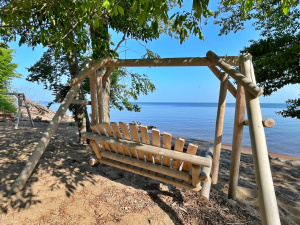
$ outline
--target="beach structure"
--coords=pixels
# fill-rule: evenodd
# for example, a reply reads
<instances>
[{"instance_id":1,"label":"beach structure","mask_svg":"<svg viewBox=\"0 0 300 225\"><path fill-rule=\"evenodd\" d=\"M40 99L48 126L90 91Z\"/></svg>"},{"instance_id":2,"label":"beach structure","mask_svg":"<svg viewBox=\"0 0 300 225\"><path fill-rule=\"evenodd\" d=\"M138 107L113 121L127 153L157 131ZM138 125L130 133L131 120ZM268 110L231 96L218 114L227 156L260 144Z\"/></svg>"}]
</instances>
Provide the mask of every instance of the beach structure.
<instances>
[{"instance_id":1,"label":"beach structure","mask_svg":"<svg viewBox=\"0 0 300 225\"><path fill-rule=\"evenodd\" d=\"M29 108L30 107L27 103L26 97L25 97L24 93L16 93L0 92L1 95L7 95L14 96L17 98L18 106L18 112L16 117L10 113L10 115L8 115L8 112L4 113L5 112L1 113L0 111L0 121L4 122L7 121L14 121L15 123L15 129L18 129L19 124L21 117L21 110L22 108L26 108L28 114L32 127L34 127L34 125Z\"/></svg>"},{"instance_id":2,"label":"beach structure","mask_svg":"<svg viewBox=\"0 0 300 225\"><path fill-rule=\"evenodd\" d=\"M240 56L233 56L219 57L210 50L205 57L150 59L107 59L90 61L75 79L69 83L70 89L21 173L11 189L11 194L20 191L24 186L34 169L70 104L75 103L73 100L85 78L90 75L92 119L92 126L93 132L82 134L88 139L97 158L89 162L93 164L98 161L164 182L189 189L200 190L204 200L208 198L211 184L217 184L219 167L227 89L236 99L229 187L228 198L236 199L243 132L244 126L249 126L258 196L262 224L274 225L280 223L279 215L270 167L264 130L265 126L272 126L272 120L262 118L259 99L263 92L256 84L251 54L244 54ZM175 139L174 151L170 149L171 134L163 134L161 147L160 130L152 129L152 145L145 126L139 126L141 141L135 124L129 124L129 130L125 123L104 123L101 88L115 67L171 67L173 66L207 66L220 81L219 99L215 131L214 145L208 149L205 157L196 156L197 145L189 145L186 153L182 152L184 139ZM102 67L108 68L103 76L97 70ZM230 75L237 83L237 89L229 80ZM245 111L247 107L248 120L245 120ZM237 71L233 66L239 67ZM86 100L81 102L86 105ZM77 100L76 104L81 104Z\"/></svg>"}]
</instances>

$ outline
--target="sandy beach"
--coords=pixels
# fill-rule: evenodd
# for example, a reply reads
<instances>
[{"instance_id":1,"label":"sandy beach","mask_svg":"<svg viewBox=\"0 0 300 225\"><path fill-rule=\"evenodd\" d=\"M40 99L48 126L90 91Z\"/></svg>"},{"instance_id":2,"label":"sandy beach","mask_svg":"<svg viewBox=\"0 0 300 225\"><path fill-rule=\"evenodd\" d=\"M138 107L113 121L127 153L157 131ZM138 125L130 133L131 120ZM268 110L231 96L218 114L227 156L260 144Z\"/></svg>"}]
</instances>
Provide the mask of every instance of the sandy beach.
<instances>
[{"instance_id":1,"label":"sandy beach","mask_svg":"<svg viewBox=\"0 0 300 225\"><path fill-rule=\"evenodd\" d=\"M13 196L8 196L9 190L23 168L49 123L45 122L35 122L35 127L32 128L29 121L21 121L18 131L14 129L14 123L0 123L0 224L260 224L260 220L253 164L251 150L244 150L241 159L238 200L234 201L227 199L230 162L231 153L230 146L222 146L219 180L217 185L212 186L209 203L201 203L199 193L188 191L128 172L102 164L91 166L87 163L93 153L86 150L86 146L78 143L78 136L77 127L69 125L70 117L61 123L33 173L23 191ZM270 154L270 162L280 215L282 224L300 224L300 159L276 154ZM204 155L207 147L210 143L201 141L187 140L186 145L191 141L199 146L197 154ZM50 120L52 115L47 115L42 120Z\"/></svg>"}]
</instances>

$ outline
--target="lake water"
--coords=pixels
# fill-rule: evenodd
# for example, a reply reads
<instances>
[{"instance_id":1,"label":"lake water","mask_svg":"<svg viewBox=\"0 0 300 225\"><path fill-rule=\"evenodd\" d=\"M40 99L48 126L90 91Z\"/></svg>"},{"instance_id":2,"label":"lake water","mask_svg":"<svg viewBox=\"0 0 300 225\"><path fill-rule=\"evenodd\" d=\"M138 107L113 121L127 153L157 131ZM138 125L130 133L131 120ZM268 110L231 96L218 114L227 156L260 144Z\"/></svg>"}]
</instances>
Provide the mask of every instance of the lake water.
<instances>
[{"instance_id":1,"label":"lake water","mask_svg":"<svg viewBox=\"0 0 300 225\"><path fill-rule=\"evenodd\" d=\"M118 122L120 121L128 123L132 121L139 121L144 125L154 125L162 132L167 132L177 137L195 139L213 142L214 137L215 123L217 111L217 103L138 103L142 107L141 112L135 112L121 111L114 109L111 110L111 122ZM261 106L262 114L263 118L273 118L275 121L275 126L271 128L265 128L267 143L269 152L288 155L296 157L300 157L300 120L289 118L284 118L274 112L276 112L286 108L285 104L262 103ZM222 142L225 144L231 144L232 140L234 117L235 107L235 103L227 103L226 105L224 125ZM244 126L243 145L245 147L250 147L250 139L248 127ZM56 110L59 105L55 104L50 108Z\"/></svg>"}]
</instances>

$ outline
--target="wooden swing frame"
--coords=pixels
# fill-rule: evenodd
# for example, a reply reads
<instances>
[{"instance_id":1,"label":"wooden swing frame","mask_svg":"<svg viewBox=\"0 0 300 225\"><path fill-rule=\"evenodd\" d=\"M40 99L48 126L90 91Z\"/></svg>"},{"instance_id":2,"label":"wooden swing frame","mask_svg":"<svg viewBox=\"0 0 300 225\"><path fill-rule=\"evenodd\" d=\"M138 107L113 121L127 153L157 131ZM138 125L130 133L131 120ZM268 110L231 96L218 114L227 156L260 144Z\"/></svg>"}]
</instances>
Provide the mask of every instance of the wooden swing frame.
<instances>
[{"instance_id":1,"label":"wooden swing frame","mask_svg":"<svg viewBox=\"0 0 300 225\"><path fill-rule=\"evenodd\" d=\"M78 76L69 83L70 89L35 149L32 155L11 189L11 194L22 190L48 144L51 138L58 126L61 119L72 102L84 79L90 75L91 93L92 119L92 124L102 123L103 119L101 90L99 92L99 87L103 85L115 67L160 67L183 66L208 66L213 73L220 81L220 88L213 153L213 160L211 176L211 180L212 184L216 184L218 179L219 163L220 157L227 89L236 99L234 125L228 197L235 200L238 184L239 169L243 134L243 129L245 125L249 126L252 151L258 195L261 219L262 224L266 224L271 225L280 224L280 220L268 155L267 147L264 129L265 126L273 126L265 123L266 119L262 119L259 97L264 92L256 84L251 54L244 54L240 56L233 56L219 57L210 50L205 57L181 58L149 59L115 59L107 58L103 60L97 60L88 62ZM102 67L107 67L106 73L102 76L95 71ZM237 89L228 79L230 75L237 83ZM245 107L247 110L248 120L245 120ZM234 69L232 66L238 66L239 70Z\"/></svg>"}]
</instances>

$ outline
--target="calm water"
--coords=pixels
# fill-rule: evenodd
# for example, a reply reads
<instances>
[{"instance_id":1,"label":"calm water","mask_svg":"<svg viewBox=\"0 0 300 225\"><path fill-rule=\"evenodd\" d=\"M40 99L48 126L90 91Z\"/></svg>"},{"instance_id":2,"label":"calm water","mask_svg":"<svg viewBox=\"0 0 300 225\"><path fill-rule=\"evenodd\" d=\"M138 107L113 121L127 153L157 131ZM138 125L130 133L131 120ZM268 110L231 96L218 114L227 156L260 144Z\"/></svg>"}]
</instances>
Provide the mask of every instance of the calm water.
<instances>
[{"instance_id":1,"label":"calm water","mask_svg":"<svg viewBox=\"0 0 300 225\"><path fill-rule=\"evenodd\" d=\"M154 125L162 132L166 132L170 133L174 136L209 141L213 141L217 108L217 103L138 103L142 108L141 112L135 112L121 111L114 109L111 110L111 121L117 122L121 121L124 122L139 121L144 125ZM276 114L275 112L286 108L285 104L280 104L262 103L261 106L263 118L273 118L275 121L275 126L272 128L265 128L268 148L269 152L284 154L297 157L300 157L300 120L289 118L284 118ZM234 120L235 104L231 103L227 103L226 106L223 135L223 144L230 144L232 141L233 125ZM248 128L249 127L245 126L243 138L243 147L250 147L250 138ZM56 104L51 107L54 110L58 109Z\"/></svg>"}]
</instances>

